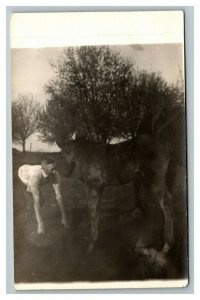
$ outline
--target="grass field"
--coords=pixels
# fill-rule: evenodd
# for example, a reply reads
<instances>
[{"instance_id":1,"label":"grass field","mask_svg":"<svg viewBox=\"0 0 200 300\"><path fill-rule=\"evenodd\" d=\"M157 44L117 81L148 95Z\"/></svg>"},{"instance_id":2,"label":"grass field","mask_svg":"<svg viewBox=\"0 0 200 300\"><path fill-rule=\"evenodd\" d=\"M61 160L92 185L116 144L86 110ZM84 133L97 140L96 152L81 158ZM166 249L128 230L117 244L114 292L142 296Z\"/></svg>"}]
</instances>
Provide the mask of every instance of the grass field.
<instances>
[{"instance_id":1,"label":"grass field","mask_svg":"<svg viewBox=\"0 0 200 300\"><path fill-rule=\"evenodd\" d=\"M94 252L89 255L87 251L90 233L90 227L87 209L85 187L73 176L65 179L62 161L60 153L51 153L50 156L54 157L57 162L62 179L62 187L63 199L70 225L70 230L63 229L60 225L60 214L56 204L53 190L49 185L45 186L43 191L46 201L41 210L47 232L43 237L36 234L37 227L34 212L25 208L25 202L22 185L17 176L17 170L21 164L39 164L42 158L48 155L48 153L26 153L25 155L17 151L13 151L13 179L14 235L14 266L15 282L60 282L83 281L103 281L175 278L184 278L187 274L187 265L186 260L187 254L186 194L184 183L184 169L180 167L175 180L173 193L174 199L175 243L169 254L163 258L159 251L162 242L163 216L159 209L155 210L154 216L147 220L142 217L134 219L131 215L133 207L133 200L131 186L129 185L106 189L103 195L102 208L100 223L100 237ZM141 236L146 236L157 251L151 249L145 254L141 252L135 251L135 245Z\"/></svg>"}]
</instances>

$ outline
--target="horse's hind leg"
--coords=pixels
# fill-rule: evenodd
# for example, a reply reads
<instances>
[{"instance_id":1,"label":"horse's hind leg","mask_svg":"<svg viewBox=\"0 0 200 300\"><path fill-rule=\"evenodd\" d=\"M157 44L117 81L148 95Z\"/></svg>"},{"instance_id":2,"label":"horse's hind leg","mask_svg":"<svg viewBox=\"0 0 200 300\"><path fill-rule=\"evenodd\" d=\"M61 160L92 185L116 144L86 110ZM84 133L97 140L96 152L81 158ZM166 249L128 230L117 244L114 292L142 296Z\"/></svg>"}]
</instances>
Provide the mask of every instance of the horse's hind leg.
<instances>
[{"instance_id":1,"label":"horse's hind leg","mask_svg":"<svg viewBox=\"0 0 200 300\"><path fill-rule=\"evenodd\" d=\"M88 190L88 204L89 214L91 226L91 240L88 251L90 252L91 251L94 249L95 242L97 241L99 232L99 222L100 210L101 194L102 190L99 189L101 188L95 187L89 187Z\"/></svg>"},{"instance_id":2,"label":"horse's hind leg","mask_svg":"<svg viewBox=\"0 0 200 300\"><path fill-rule=\"evenodd\" d=\"M167 253L171 247L173 243L174 237L173 228L173 224L172 203L172 197L165 184L164 180L161 179L163 178L158 178L151 186L151 190L153 198L152 201L156 201L160 206L164 214L164 245L162 249L163 252Z\"/></svg>"},{"instance_id":3,"label":"horse's hind leg","mask_svg":"<svg viewBox=\"0 0 200 300\"><path fill-rule=\"evenodd\" d=\"M165 189L165 190L162 198L160 204L164 214L164 241L165 243L162 250L163 252L167 253L171 247L174 241L174 233L173 222L172 203L172 197L170 193L167 188L166 186Z\"/></svg>"}]
</instances>

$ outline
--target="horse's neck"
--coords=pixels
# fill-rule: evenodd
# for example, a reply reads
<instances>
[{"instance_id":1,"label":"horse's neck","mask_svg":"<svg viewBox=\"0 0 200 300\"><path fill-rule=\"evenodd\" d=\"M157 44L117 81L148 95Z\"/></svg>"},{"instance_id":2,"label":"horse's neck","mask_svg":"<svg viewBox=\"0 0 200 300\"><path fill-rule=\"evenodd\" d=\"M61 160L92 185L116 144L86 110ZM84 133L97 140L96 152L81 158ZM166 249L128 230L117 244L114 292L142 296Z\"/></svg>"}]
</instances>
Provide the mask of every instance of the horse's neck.
<instances>
[{"instance_id":1,"label":"horse's neck","mask_svg":"<svg viewBox=\"0 0 200 300\"><path fill-rule=\"evenodd\" d=\"M74 141L73 146L73 151L76 159L78 159L83 156L87 154L88 153L89 145L88 147L88 142L78 141Z\"/></svg>"}]
</instances>

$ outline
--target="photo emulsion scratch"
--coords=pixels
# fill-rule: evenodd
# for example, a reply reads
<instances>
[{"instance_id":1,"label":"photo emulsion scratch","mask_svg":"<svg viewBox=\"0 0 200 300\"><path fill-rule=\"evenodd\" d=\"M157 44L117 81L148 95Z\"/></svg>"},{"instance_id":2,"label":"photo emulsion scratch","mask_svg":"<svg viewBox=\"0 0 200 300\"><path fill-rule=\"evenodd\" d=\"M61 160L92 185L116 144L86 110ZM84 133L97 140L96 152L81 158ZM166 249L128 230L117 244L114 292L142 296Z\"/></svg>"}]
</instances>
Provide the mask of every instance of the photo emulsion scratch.
<instances>
[{"instance_id":1,"label":"photo emulsion scratch","mask_svg":"<svg viewBox=\"0 0 200 300\"><path fill-rule=\"evenodd\" d=\"M15 13L11 19L11 81L13 160L14 281L16 289L56 289L184 287L188 282L187 184L185 95L184 50L184 17L182 11L61 13Z\"/></svg>"}]
</instances>

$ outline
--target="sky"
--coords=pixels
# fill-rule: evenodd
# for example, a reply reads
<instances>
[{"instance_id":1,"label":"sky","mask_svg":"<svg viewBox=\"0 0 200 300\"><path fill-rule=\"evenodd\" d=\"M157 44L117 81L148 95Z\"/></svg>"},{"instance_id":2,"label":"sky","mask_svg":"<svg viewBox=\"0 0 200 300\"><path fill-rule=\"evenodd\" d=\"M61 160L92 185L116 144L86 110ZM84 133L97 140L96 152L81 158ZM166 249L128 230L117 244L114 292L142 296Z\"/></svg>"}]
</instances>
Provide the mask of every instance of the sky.
<instances>
[{"instance_id":1,"label":"sky","mask_svg":"<svg viewBox=\"0 0 200 300\"><path fill-rule=\"evenodd\" d=\"M16 100L19 94L33 94L35 100L44 103L47 99L44 88L50 79L54 77L54 72L50 64L51 61L55 61L61 54L64 48L62 47L57 48L51 47L52 48L22 49L11 49L11 80L12 84L11 89L12 101ZM120 52L125 58L128 58L130 62L134 64L135 68L142 69L152 72L160 72L163 78L170 84L176 84L177 80L179 80L183 73L183 50L181 44L155 44L151 45L136 45L110 46ZM32 135L27 142L27 149L34 151L57 151L60 149L54 145L50 146L38 140L37 135ZM21 146L14 145L15 148L21 149Z\"/></svg>"}]
</instances>

